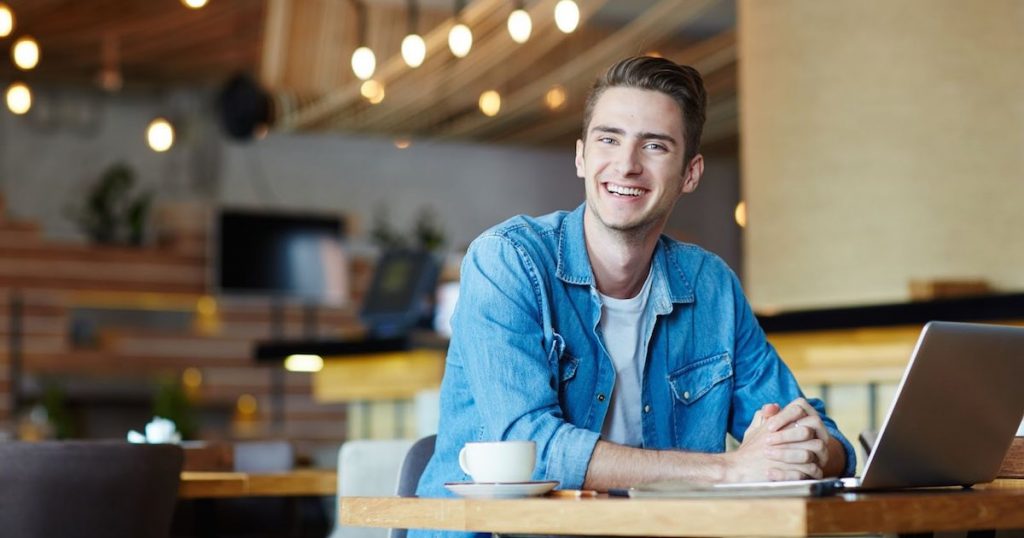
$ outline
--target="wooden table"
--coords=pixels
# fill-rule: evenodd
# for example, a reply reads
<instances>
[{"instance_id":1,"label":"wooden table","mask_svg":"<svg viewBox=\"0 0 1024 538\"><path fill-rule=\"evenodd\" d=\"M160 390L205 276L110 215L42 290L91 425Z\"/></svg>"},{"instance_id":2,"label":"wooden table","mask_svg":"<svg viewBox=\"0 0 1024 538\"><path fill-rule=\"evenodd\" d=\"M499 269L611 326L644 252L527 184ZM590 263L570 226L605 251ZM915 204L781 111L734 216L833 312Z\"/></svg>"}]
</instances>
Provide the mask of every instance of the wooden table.
<instances>
[{"instance_id":1,"label":"wooden table","mask_svg":"<svg viewBox=\"0 0 1024 538\"><path fill-rule=\"evenodd\" d=\"M973 490L856 494L818 499L789 498L763 499L634 499L601 497L580 499L546 498L495 500L345 497L341 501L341 524L355 526L440 529L466 531L535 534L650 536L800 536L847 533L907 533L985 529L1024 529L1024 489L1003 483Z\"/></svg>"},{"instance_id":2,"label":"wooden table","mask_svg":"<svg viewBox=\"0 0 1024 538\"><path fill-rule=\"evenodd\" d=\"M327 496L336 494L337 472L333 470L309 469L302 469L288 472L259 474L235 472L202 472L188 471L182 472L179 493L179 499L243 497L272 496Z\"/></svg>"}]
</instances>

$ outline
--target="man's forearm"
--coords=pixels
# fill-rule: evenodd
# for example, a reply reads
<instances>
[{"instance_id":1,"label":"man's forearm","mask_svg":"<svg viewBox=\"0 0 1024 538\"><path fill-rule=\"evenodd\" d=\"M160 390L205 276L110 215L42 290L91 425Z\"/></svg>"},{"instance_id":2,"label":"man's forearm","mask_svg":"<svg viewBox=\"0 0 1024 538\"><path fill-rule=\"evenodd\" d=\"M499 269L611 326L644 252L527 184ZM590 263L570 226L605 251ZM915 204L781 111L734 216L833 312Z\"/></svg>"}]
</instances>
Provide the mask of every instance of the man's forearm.
<instances>
[{"instance_id":1,"label":"man's forearm","mask_svg":"<svg viewBox=\"0 0 1024 538\"><path fill-rule=\"evenodd\" d=\"M639 484L670 479L678 479L701 483L717 483L725 480L725 461L721 454L694 453L666 450L651 450L628 447L604 441L598 441L591 458L584 484L584 488L600 491L606 491L613 488L625 488Z\"/></svg>"}]
</instances>

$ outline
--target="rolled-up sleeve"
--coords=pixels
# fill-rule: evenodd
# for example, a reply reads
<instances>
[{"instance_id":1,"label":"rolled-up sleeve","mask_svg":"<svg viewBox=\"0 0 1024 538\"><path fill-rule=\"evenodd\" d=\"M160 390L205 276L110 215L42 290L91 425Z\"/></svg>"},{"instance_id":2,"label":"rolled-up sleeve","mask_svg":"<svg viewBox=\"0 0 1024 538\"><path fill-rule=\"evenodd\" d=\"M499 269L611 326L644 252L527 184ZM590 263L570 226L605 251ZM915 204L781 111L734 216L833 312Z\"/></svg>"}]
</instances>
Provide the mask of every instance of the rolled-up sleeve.
<instances>
[{"instance_id":1,"label":"rolled-up sleeve","mask_svg":"<svg viewBox=\"0 0 1024 538\"><path fill-rule=\"evenodd\" d=\"M461 277L462 293L452 321L453 331L449 361L456 361L463 370L480 420L480 440L534 440L537 445L538 460L534 479L561 481L561 488L581 488L599 434L566 422L559 404L558 389L558 366L560 347L552 337L547 293L537 267L523 246L504 236L484 234L472 244L463 263Z\"/></svg>"}]
</instances>

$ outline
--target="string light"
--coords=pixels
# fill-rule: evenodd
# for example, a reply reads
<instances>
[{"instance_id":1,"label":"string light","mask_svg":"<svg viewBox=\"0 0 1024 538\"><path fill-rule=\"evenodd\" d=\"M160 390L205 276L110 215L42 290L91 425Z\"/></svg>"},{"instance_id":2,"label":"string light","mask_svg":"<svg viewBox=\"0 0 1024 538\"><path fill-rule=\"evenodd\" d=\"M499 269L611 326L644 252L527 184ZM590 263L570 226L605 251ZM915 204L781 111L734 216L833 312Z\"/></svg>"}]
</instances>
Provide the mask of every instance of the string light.
<instances>
[{"instance_id":1,"label":"string light","mask_svg":"<svg viewBox=\"0 0 1024 538\"><path fill-rule=\"evenodd\" d=\"M183 5L191 9L199 9L205 6L208 2L208 0L181 0Z\"/></svg>"},{"instance_id":2,"label":"string light","mask_svg":"<svg viewBox=\"0 0 1024 538\"><path fill-rule=\"evenodd\" d=\"M12 54L13 60L17 67L23 70L29 70L34 68L38 64L40 57L40 53L38 44L32 37L26 36L16 40L12 49Z\"/></svg>"},{"instance_id":3,"label":"string light","mask_svg":"<svg viewBox=\"0 0 1024 538\"><path fill-rule=\"evenodd\" d=\"M736 222L741 228L745 228L747 224L747 214L745 201L740 201L737 205L734 212L734 217Z\"/></svg>"},{"instance_id":4,"label":"string light","mask_svg":"<svg viewBox=\"0 0 1024 538\"><path fill-rule=\"evenodd\" d=\"M365 98L372 104L378 104L382 102L385 96L384 86L376 80L371 79L364 82L360 87L361 95Z\"/></svg>"},{"instance_id":5,"label":"string light","mask_svg":"<svg viewBox=\"0 0 1024 538\"><path fill-rule=\"evenodd\" d=\"M563 86L556 84L547 91L545 95L545 104L550 110L555 111L564 107L567 101L567 94L566 90Z\"/></svg>"},{"instance_id":6,"label":"string light","mask_svg":"<svg viewBox=\"0 0 1024 538\"><path fill-rule=\"evenodd\" d=\"M532 31L532 21L527 11L521 7L511 12L508 18L507 23L508 32L515 42L522 44L528 41Z\"/></svg>"},{"instance_id":7,"label":"string light","mask_svg":"<svg viewBox=\"0 0 1024 538\"><path fill-rule=\"evenodd\" d=\"M473 40L473 36L471 30L464 24L459 23L452 27L449 33L448 39L449 47L453 55L460 58L466 57L472 48Z\"/></svg>"},{"instance_id":8,"label":"string light","mask_svg":"<svg viewBox=\"0 0 1024 538\"><path fill-rule=\"evenodd\" d=\"M157 152L164 152L168 150L173 146L175 134L173 127L169 121L162 117L156 117L149 125L146 132L147 143L151 149Z\"/></svg>"},{"instance_id":9,"label":"string light","mask_svg":"<svg viewBox=\"0 0 1024 538\"><path fill-rule=\"evenodd\" d=\"M580 13L579 8L574 0L560 0L555 7L555 22L560 31L567 34L573 32L578 26L580 18Z\"/></svg>"},{"instance_id":10,"label":"string light","mask_svg":"<svg viewBox=\"0 0 1024 538\"><path fill-rule=\"evenodd\" d=\"M13 113L19 115L27 113L30 109L32 105L32 96L30 88L25 84L21 82L15 82L9 86L6 92L6 103L9 110Z\"/></svg>"},{"instance_id":11,"label":"string light","mask_svg":"<svg viewBox=\"0 0 1024 538\"><path fill-rule=\"evenodd\" d=\"M424 40L417 32L419 15L416 0L409 0L408 10L409 32L402 41L401 46L401 52L404 62L411 68L416 68L423 64L426 53L426 46Z\"/></svg>"},{"instance_id":12,"label":"string light","mask_svg":"<svg viewBox=\"0 0 1024 538\"><path fill-rule=\"evenodd\" d=\"M14 28L14 15L10 8L4 3L0 2L0 38L6 37L10 35Z\"/></svg>"},{"instance_id":13,"label":"string light","mask_svg":"<svg viewBox=\"0 0 1024 538\"><path fill-rule=\"evenodd\" d=\"M482 113L490 117L496 116L499 112L501 107L501 96L496 90L487 90L480 95L478 105Z\"/></svg>"},{"instance_id":14,"label":"string light","mask_svg":"<svg viewBox=\"0 0 1024 538\"><path fill-rule=\"evenodd\" d=\"M351 67L356 77L362 80L369 80L373 75L376 68L376 60L374 52L366 45L365 29L367 24L365 7L362 2L357 2L355 5L357 13L359 35L358 40L360 45L353 53L351 59Z\"/></svg>"}]
</instances>

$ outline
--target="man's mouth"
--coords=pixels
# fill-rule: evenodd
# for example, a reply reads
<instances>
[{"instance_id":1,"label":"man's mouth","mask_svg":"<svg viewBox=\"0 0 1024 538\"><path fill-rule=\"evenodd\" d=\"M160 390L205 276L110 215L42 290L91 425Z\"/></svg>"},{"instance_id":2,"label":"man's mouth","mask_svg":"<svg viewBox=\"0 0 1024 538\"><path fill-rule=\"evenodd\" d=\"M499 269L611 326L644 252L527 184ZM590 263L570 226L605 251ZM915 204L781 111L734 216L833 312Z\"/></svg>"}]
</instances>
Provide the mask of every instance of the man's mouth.
<instances>
[{"instance_id":1,"label":"man's mouth","mask_svg":"<svg viewBox=\"0 0 1024 538\"><path fill-rule=\"evenodd\" d=\"M605 183L606 190L613 195L624 197L638 197L644 194L646 190L636 187L630 187L609 183Z\"/></svg>"}]
</instances>

